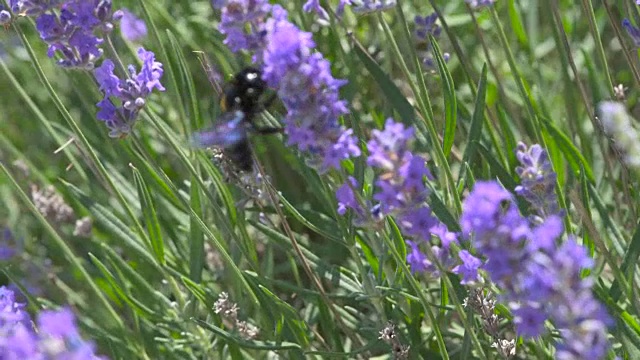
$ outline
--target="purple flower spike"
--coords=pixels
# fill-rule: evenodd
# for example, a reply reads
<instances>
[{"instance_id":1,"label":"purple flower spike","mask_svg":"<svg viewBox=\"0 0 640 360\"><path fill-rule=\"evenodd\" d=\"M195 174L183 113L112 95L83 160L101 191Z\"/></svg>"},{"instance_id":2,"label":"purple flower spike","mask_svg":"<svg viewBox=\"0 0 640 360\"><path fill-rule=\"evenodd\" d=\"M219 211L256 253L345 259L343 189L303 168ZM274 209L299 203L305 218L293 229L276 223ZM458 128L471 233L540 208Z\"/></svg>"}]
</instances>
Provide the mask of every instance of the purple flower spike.
<instances>
[{"instance_id":1,"label":"purple flower spike","mask_svg":"<svg viewBox=\"0 0 640 360\"><path fill-rule=\"evenodd\" d=\"M122 17L120 21L120 26L121 32L123 37L128 40L133 42L138 41L144 38L147 34L147 30L146 23L141 19L137 17L132 13L128 10L123 8L122 10Z\"/></svg>"},{"instance_id":2,"label":"purple flower spike","mask_svg":"<svg viewBox=\"0 0 640 360\"><path fill-rule=\"evenodd\" d=\"M521 179L521 184L515 188L515 192L526 199L533 207L539 217L543 219L551 215L561 215L555 192L556 174L553 170L545 150L540 145L535 144L528 148L524 143L520 142L517 146L516 156L522 165L516 168L516 172Z\"/></svg>"},{"instance_id":3,"label":"purple flower spike","mask_svg":"<svg viewBox=\"0 0 640 360\"><path fill-rule=\"evenodd\" d=\"M6 287L0 285L0 330L8 326L12 326L18 323L28 323L28 314L23 309L26 305L15 301L15 293Z\"/></svg>"},{"instance_id":4,"label":"purple flower spike","mask_svg":"<svg viewBox=\"0 0 640 360\"><path fill-rule=\"evenodd\" d=\"M25 16L35 17L36 27L41 37L49 46L47 53L49 57L58 57L58 65L67 68L89 70L94 68L96 60L102 56L103 51L100 47L103 42L103 36L111 32L113 28L113 22L118 18L112 11L111 0L68 0L63 2L58 0L48 1L11 1L12 9L15 13Z\"/></svg>"},{"instance_id":5,"label":"purple flower spike","mask_svg":"<svg viewBox=\"0 0 640 360\"><path fill-rule=\"evenodd\" d=\"M390 118L386 120L385 130L372 130L372 138L367 145L370 154L367 160L369 165L386 170L391 170L395 168L397 163L402 162L406 151L408 140L413 137L414 131L412 127L407 128L401 123L397 123Z\"/></svg>"},{"instance_id":6,"label":"purple flower spike","mask_svg":"<svg viewBox=\"0 0 640 360\"><path fill-rule=\"evenodd\" d=\"M437 37L440 35L442 28L436 24L438 17L437 13L433 12L433 13L429 15L424 17L416 16L414 20L416 25L415 35L420 39L428 41L428 35L430 34L435 37Z\"/></svg>"},{"instance_id":7,"label":"purple flower spike","mask_svg":"<svg viewBox=\"0 0 640 360\"><path fill-rule=\"evenodd\" d=\"M82 339L77 328L74 314L68 309L62 309L57 311L47 310L41 312L36 321L38 328L37 332L33 329L31 320L26 312L22 311L24 304L15 302L15 292L3 286L0 289L0 353L2 359L74 359L93 360L106 359L95 355L95 344Z\"/></svg>"},{"instance_id":8,"label":"purple flower spike","mask_svg":"<svg viewBox=\"0 0 640 360\"><path fill-rule=\"evenodd\" d=\"M360 214L363 212L360 206L357 201L356 197L352 189L357 189L358 184L355 178L349 177L348 181L339 188L336 192L336 197L338 201L338 207L337 211L340 215L344 215L348 209L352 209Z\"/></svg>"},{"instance_id":9,"label":"purple flower spike","mask_svg":"<svg viewBox=\"0 0 640 360\"><path fill-rule=\"evenodd\" d=\"M625 18L622 23L622 25L626 30L629 35L633 41L636 47L640 47L640 28L636 27L635 26L631 24L630 20Z\"/></svg>"},{"instance_id":10,"label":"purple flower spike","mask_svg":"<svg viewBox=\"0 0 640 360\"><path fill-rule=\"evenodd\" d=\"M163 74L162 63L155 61L155 54L140 47L137 53L143 64L141 70L137 75L133 65L128 66L129 78L122 80L114 74L115 64L108 58L93 72L100 89L105 96L97 105L100 109L96 117L105 122L110 131L110 137L117 137L125 136L131 131L140 111L146 103L146 99L154 89L161 91L166 90L159 81ZM116 106L117 102L121 105Z\"/></svg>"},{"instance_id":11,"label":"purple flower spike","mask_svg":"<svg viewBox=\"0 0 640 360\"><path fill-rule=\"evenodd\" d=\"M17 247L17 241L14 236L10 229L5 228L0 236L0 261L4 261L12 259L18 250Z\"/></svg>"},{"instance_id":12,"label":"purple flower spike","mask_svg":"<svg viewBox=\"0 0 640 360\"><path fill-rule=\"evenodd\" d=\"M432 35L437 40L440 36L442 28L436 23L438 16L436 12L424 17L416 16L414 20L416 29L414 33L417 44L423 48L420 53L423 63L427 69L434 69L436 66L436 62L433 56L431 43L428 35ZM443 53L443 57L445 61L448 61L450 56L448 53Z\"/></svg>"},{"instance_id":13,"label":"purple flower spike","mask_svg":"<svg viewBox=\"0 0 640 360\"><path fill-rule=\"evenodd\" d=\"M472 255L466 250L461 250L458 255L462 263L453 268L452 272L462 276L461 284L468 284L476 282L479 278L478 271L482 264L482 261Z\"/></svg>"},{"instance_id":14,"label":"purple flower spike","mask_svg":"<svg viewBox=\"0 0 640 360\"><path fill-rule=\"evenodd\" d=\"M8 24L11 20L12 19L11 14L10 12L0 7L0 25L4 25Z\"/></svg>"},{"instance_id":15,"label":"purple flower spike","mask_svg":"<svg viewBox=\"0 0 640 360\"><path fill-rule=\"evenodd\" d=\"M340 99L338 91L346 82L332 77L330 64L320 53L314 52L315 44L310 33L302 31L287 19L287 11L277 5L270 5L266 0L230 0L225 3L217 2L213 6L223 5L221 9L222 15L220 30L226 37L224 41L232 51L246 50L253 53L253 60L262 67L264 79L270 87L275 88L288 111L284 121L289 144L297 146L299 150L312 153L312 165L323 171L333 168L339 168L342 160L355 156L359 156L361 152L351 131L347 130L339 124L338 118L348 112L346 102ZM319 3L311 1L305 7L310 10L318 9Z\"/></svg>"},{"instance_id":16,"label":"purple flower spike","mask_svg":"<svg viewBox=\"0 0 640 360\"><path fill-rule=\"evenodd\" d=\"M470 236L479 254L487 259L484 268L496 285L503 290L503 301L511 307L518 335L530 338L545 334L545 321L551 321L559 331L562 338L557 345L556 359L603 359L607 352L606 328L610 321L602 305L592 295L593 279L581 277L582 270L592 268L593 262L585 250L571 239L558 246L563 230L562 219L556 215L551 215L533 229L524 217L517 211L511 195L496 182L478 182L463 204L461 223L464 233ZM534 149L533 154L524 154L521 161L530 167L541 162L540 149Z\"/></svg>"},{"instance_id":17,"label":"purple flower spike","mask_svg":"<svg viewBox=\"0 0 640 360\"><path fill-rule=\"evenodd\" d=\"M410 266L412 273L422 273L426 271L431 266L431 262L427 259L426 255L422 253L415 242L407 240L406 244L410 246L411 250L407 255L406 261Z\"/></svg>"},{"instance_id":18,"label":"purple flower spike","mask_svg":"<svg viewBox=\"0 0 640 360\"><path fill-rule=\"evenodd\" d=\"M397 5L397 0L351 0L352 9L354 13L361 14L365 14L385 11L391 9Z\"/></svg>"},{"instance_id":19,"label":"purple flower spike","mask_svg":"<svg viewBox=\"0 0 640 360\"><path fill-rule=\"evenodd\" d=\"M493 5L495 2L495 0L465 0L466 3L473 9L481 9L481 8Z\"/></svg>"},{"instance_id":20,"label":"purple flower spike","mask_svg":"<svg viewBox=\"0 0 640 360\"><path fill-rule=\"evenodd\" d=\"M307 1L303 6L303 11L308 12L313 12L317 14L322 20L327 20L329 19L329 15L325 9L320 5L320 1L318 0L307 0Z\"/></svg>"}]
</instances>

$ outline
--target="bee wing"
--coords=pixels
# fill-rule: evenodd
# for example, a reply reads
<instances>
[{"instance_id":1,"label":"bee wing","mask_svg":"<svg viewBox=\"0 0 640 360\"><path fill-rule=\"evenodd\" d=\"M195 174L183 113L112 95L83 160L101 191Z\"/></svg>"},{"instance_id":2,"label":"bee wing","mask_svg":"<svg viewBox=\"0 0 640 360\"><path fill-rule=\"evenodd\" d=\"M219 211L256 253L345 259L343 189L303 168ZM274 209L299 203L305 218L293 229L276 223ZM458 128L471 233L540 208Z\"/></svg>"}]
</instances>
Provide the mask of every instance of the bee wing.
<instances>
[{"instance_id":1,"label":"bee wing","mask_svg":"<svg viewBox=\"0 0 640 360\"><path fill-rule=\"evenodd\" d=\"M245 117L243 113L239 111L223 113L218 119L218 123L208 130L194 133L191 138L191 145L197 147L209 147L216 146L225 148L236 144L246 139L247 137L247 133L243 122Z\"/></svg>"}]
</instances>

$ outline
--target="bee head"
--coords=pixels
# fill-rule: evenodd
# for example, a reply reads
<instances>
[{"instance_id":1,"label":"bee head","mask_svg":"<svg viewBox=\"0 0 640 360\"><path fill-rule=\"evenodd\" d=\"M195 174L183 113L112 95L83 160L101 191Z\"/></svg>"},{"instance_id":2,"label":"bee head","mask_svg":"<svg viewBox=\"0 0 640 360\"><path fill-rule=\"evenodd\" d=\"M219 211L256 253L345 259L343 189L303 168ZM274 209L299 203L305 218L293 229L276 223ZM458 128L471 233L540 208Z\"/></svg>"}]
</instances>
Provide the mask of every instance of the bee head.
<instances>
[{"instance_id":1,"label":"bee head","mask_svg":"<svg viewBox=\"0 0 640 360\"><path fill-rule=\"evenodd\" d=\"M257 100L265 91L267 86L265 82L261 77L261 71L255 68L247 67L237 74L235 78L236 83L241 91L243 93L237 94L246 99Z\"/></svg>"}]
</instances>

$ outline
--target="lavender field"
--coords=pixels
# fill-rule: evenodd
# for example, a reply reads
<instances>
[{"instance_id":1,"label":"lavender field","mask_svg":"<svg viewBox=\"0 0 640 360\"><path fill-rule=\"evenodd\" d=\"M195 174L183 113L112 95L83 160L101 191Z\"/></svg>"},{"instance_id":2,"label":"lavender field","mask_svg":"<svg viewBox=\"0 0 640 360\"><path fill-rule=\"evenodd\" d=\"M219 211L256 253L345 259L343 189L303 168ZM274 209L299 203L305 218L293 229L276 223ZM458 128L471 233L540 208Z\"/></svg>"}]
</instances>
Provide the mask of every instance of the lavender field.
<instances>
[{"instance_id":1,"label":"lavender field","mask_svg":"<svg viewBox=\"0 0 640 360\"><path fill-rule=\"evenodd\" d=\"M640 0L427 0L271 0L0 0L0 203L0 360L174 359L640 359L639 259L640 253Z\"/></svg>"}]
</instances>

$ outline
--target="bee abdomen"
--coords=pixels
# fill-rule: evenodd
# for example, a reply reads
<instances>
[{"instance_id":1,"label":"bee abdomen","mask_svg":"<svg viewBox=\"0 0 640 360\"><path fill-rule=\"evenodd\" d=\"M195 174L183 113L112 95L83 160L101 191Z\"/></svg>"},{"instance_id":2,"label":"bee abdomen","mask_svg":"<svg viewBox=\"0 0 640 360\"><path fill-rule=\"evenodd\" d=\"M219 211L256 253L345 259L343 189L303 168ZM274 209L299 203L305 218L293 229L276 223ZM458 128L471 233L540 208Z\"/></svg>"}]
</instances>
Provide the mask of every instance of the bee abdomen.
<instances>
[{"instance_id":1,"label":"bee abdomen","mask_svg":"<svg viewBox=\"0 0 640 360\"><path fill-rule=\"evenodd\" d=\"M228 147L224 150L226 154L238 168L242 171L251 171L253 166L253 162L251 149L248 141L241 141L236 144Z\"/></svg>"}]
</instances>

